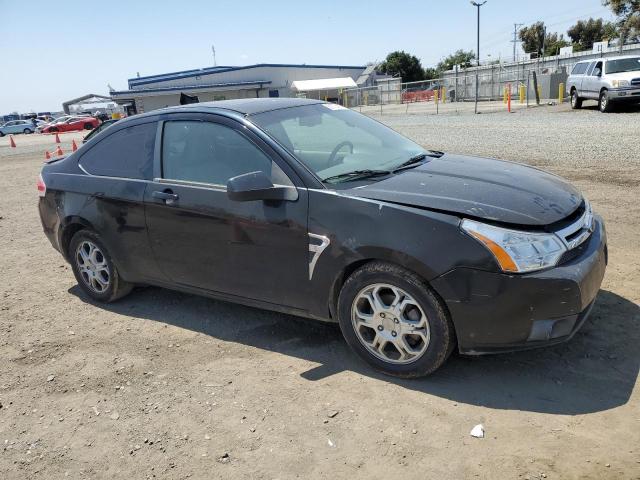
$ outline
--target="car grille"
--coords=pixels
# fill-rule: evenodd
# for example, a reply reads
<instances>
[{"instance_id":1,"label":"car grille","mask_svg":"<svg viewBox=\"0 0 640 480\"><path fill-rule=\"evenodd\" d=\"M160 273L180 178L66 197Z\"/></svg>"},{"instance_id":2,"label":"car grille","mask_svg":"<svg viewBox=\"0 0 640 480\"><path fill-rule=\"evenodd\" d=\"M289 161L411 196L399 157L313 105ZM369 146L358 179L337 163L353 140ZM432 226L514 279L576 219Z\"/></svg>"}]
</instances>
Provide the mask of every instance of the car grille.
<instances>
[{"instance_id":1,"label":"car grille","mask_svg":"<svg viewBox=\"0 0 640 480\"><path fill-rule=\"evenodd\" d=\"M630 84L633 85L640 85L640 78L635 78L631 80Z\"/></svg>"},{"instance_id":2,"label":"car grille","mask_svg":"<svg viewBox=\"0 0 640 480\"><path fill-rule=\"evenodd\" d=\"M567 250L558 263L564 263L579 256L585 248L586 249L594 227L594 221L591 207L586 201L584 210L578 219L561 229L556 231L556 234L566 246Z\"/></svg>"}]
</instances>

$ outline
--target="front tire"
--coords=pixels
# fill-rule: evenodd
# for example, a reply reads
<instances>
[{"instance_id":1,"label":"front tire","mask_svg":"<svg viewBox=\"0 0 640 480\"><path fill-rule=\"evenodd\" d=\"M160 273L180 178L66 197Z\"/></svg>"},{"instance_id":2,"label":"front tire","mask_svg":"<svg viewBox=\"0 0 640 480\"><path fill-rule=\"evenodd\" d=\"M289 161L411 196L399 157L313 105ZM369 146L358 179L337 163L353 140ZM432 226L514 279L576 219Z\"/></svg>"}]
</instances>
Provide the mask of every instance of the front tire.
<instances>
[{"instance_id":1,"label":"front tire","mask_svg":"<svg viewBox=\"0 0 640 480\"><path fill-rule=\"evenodd\" d=\"M114 301L125 296L132 290L133 286L122 279L107 249L97 234L87 230L81 230L72 237L68 250L73 272L79 285L88 296L97 301L106 303Z\"/></svg>"},{"instance_id":2,"label":"front tire","mask_svg":"<svg viewBox=\"0 0 640 480\"><path fill-rule=\"evenodd\" d=\"M571 93L571 105L572 109L580 109L582 106L582 99L578 96L578 92L574 89Z\"/></svg>"},{"instance_id":3,"label":"front tire","mask_svg":"<svg viewBox=\"0 0 640 480\"><path fill-rule=\"evenodd\" d=\"M92 124L90 123L85 123L84 125L84 129L87 130L92 130L94 128Z\"/></svg>"},{"instance_id":4,"label":"front tire","mask_svg":"<svg viewBox=\"0 0 640 480\"><path fill-rule=\"evenodd\" d=\"M24 134L31 134L32 132L32 130L28 128L25 128L23 131Z\"/></svg>"},{"instance_id":5,"label":"front tire","mask_svg":"<svg viewBox=\"0 0 640 480\"><path fill-rule=\"evenodd\" d=\"M613 110L613 106L611 101L609 97L609 94L607 90L603 90L600 95L599 100L599 110L603 113L609 113Z\"/></svg>"},{"instance_id":6,"label":"front tire","mask_svg":"<svg viewBox=\"0 0 640 480\"><path fill-rule=\"evenodd\" d=\"M356 270L347 280L343 286L338 299L338 313L340 328L348 344L358 355L375 369L385 374L405 378L429 375L439 368L447 359L455 346L455 337L453 325L442 303L426 282L414 273L396 265L382 262L372 262Z\"/></svg>"}]
</instances>

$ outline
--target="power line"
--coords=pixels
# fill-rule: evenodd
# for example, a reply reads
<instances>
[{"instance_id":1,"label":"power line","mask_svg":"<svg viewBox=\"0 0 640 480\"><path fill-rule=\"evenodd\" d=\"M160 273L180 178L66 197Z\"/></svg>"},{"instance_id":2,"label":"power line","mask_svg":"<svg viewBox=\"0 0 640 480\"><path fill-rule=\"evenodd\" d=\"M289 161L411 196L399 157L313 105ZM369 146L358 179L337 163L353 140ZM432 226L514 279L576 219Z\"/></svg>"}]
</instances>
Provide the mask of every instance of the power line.
<instances>
[{"instance_id":1,"label":"power line","mask_svg":"<svg viewBox=\"0 0 640 480\"><path fill-rule=\"evenodd\" d=\"M570 16L567 16L567 12L544 17L544 18L531 19L523 23L526 25L538 21L542 21L549 27L551 27L573 21L581 20L594 15L603 14L611 10L604 8L600 8L600 9L582 14L578 16L575 16L575 11L571 10L574 14ZM489 47L505 41L506 37L512 37L513 32L508 32L502 31L502 32L489 35L484 37L484 42L481 43L481 47ZM560 18L564 18L561 20L546 24L550 20L554 20Z\"/></svg>"},{"instance_id":2,"label":"power line","mask_svg":"<svg viewBox=\"0 0 640 480\"><path fill-rule=\"evenodd\" d=\"M521 24L515 23L514 24L513 40L511 41L513 44L513 60L515 63L516 59L516 49L518 41L518 36L517 38L518 32L518 28L524 26L524 24L520 23Z\"/></svg>"}]
</instances>

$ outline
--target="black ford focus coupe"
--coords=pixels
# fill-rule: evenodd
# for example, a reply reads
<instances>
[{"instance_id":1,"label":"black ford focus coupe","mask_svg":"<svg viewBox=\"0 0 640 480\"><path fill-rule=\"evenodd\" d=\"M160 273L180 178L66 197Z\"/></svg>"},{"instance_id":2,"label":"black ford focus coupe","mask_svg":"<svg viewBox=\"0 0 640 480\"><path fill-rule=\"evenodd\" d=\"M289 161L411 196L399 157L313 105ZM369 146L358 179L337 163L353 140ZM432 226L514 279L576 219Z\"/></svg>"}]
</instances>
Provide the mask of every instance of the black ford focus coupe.
<instances>
[{"instance_id":1,"label":"black ford focus coupe","mask_svg":"<svg viewBox=\"0 0 640 480\"><path fill-rule=\"evenodd\" d=\"M515 163L429 151L370 118L330 103L299 99L246 99L197 104L154 111L121 121L97 135L68 157L45 164L38 182L40 214L45 233L55 248L70 262L80 287L94 300L109 302L128 294L135 285L154 285L322 320L338 322L346 340L358 355L381 372L404 377L427 375L442 365L455 347L463 354L481 354L530 348L566 341L582 326L594 302L608 261L604 223L580 192L559 177Z\"/></svg>"}]
</instances>

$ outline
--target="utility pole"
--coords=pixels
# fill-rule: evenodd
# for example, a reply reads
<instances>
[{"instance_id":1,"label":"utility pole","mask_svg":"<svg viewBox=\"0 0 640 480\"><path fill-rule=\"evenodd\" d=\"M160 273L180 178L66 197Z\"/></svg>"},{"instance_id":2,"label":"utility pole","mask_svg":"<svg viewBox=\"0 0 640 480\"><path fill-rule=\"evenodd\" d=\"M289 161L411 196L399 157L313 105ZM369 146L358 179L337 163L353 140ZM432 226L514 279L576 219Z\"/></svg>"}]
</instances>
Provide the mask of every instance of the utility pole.
<instances>
[{"instance_id":1,"label":"utility pole","mask_svg":"<svg viewBox=\"0 0 640 480\"><path fill-rule=\"evenodd\" d=\"M217 65L216 58L216 53L214 45L212 43L211 47L213 56L214 63L214 67L218 66Z\"/></svg>"},{"instance_id":2,"label":"utility pole","mask_svg":"<svg viewBox=\"0 0 640 480\"><path fill-rule=\"evenodd\" d=\"M486 0L480 3L475 1L471 0L470 3L477 8L477 48L476 52L477 56L477 63L475 79L475 104L474 111L477 115L478 105L479 83L480 56L480 8L488 2Z\"/></svg>"},{"instance_id":3,"label":"utility pole","mask_svg":"<svg viewBox=\"0 0 640 480\"><path fill-rule=\"evenodd\" d=\"M518 28L524 26L524 24L514 23L514 36L512 41L513 45L513 61L515 64L516 60L516 51L518 40L518 36L517 38L518 32Z\"/></svg>"}]
</instances>

